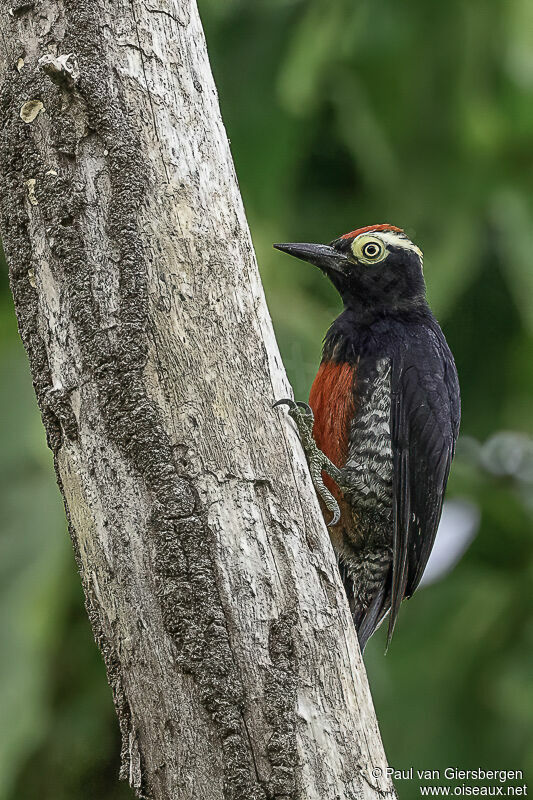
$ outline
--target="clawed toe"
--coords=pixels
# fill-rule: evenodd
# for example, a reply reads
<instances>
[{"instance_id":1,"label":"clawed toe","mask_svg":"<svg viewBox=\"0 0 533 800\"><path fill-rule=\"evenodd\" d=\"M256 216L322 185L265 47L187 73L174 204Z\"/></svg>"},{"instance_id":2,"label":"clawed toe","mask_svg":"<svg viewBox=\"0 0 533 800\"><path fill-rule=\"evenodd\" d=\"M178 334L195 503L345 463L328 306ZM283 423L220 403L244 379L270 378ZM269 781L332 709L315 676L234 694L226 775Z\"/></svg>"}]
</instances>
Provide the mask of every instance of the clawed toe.
<instances>
[{"instance_id":1,"label":"clawed toe","mask_svg":"<svg viewBox=\"0 0 533 800\"><path fill-rule=\"evenodd\" d=\"M297 405L292 399L288 398L284 398L277 401L273 404L272 408L275 408L285 404L285 405L289 406L291 410L297 406Z\"/></svg>"},{"instance_id":2,"label":"clawed toe","mask_svg":"<svg viewBox=\"0 0 533 800\"><path fill-rule=\"evenodd\" d=\"M304 445L305 450L308 438L312 436L312 432L314 421L314 415L312 409L307 403L300 401L296 402L289 398L283 398L274 403L273 408L283 405L288 405L288 415L293 419L297 426Z\"/></svg>"},{"instance_id":3,"label":"clawed toe","mask_svg":"<svg viewBox=\"0 0 533 800\"><path fill-rule=\"evenodd\" d=\"M317 446L313 436L314 413L307 403L300 401L296 402L288 398L284 398L274 403L273 408L283 405L287 405L289 415L296 424L309 467L312 480L317 492L322 499L326 507L333 515L332 519L328 522L328 527L333 527L340 521L340 510L337 500L325 485L322 476L322 470L338 481L340 472Z\"/></svg>"},{"instance_id":4,"label":"clawed toe","mask_svg":"<svg viewBox=\"0 0 533 800\"><path fill-rule=\"evenodd\" d=\"M296 405L305 412L306 416L310 416L314 418L314 414L313 411L310 406L306 403L301 401L296 401Z\"/></svg>"},{"instance_id":5,"label":"clawed toe","mask_svg":"<svg viewBox=\"0 0 533 800\"><path fill-rule=\"evenodd\" d=\"M338 504L339 503L337 503L335 508L331 509L329 509L333 511L333 516L331 520L327 523L327 527L333 527L337 525L340 519L341 514L340 513L340 508Z\"/></svg>"}]
</instances>

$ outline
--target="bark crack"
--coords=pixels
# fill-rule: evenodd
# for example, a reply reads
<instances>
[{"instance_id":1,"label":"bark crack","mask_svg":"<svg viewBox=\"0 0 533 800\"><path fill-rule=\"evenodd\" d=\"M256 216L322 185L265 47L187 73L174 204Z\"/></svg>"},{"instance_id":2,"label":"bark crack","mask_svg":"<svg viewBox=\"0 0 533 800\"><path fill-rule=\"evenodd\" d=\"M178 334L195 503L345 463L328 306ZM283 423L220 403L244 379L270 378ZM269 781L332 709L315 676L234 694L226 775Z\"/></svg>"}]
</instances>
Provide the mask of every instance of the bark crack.
<instances>
[{"instance_id":1,"label":"bark crack","mask_svg":"<svg viewBox=\"0 0 533 800\"><path fill-rule=\"evenodd\" d=\"M141 63L144 80L152 117L153 128L158 144L161 161L166 177L167 184L170 184L170 177L164 157L158 128L156 115L154 109L153 102L149 85L148 80L145 62L145 57L141 42L139 27L135 10L135 0L131 0L131 4L132 16L134 23Z\"/></svg>"}]
</instances>

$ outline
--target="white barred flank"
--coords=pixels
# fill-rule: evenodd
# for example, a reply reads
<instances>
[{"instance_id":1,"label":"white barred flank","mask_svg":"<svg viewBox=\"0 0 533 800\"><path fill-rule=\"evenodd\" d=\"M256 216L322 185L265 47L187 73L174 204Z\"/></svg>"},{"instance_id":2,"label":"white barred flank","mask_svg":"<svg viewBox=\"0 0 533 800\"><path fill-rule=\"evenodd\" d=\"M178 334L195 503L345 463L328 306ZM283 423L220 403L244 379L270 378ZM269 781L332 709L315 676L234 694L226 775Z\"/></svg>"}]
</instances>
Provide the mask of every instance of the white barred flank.
<instances>
[{"instance_id":1,"label":"white barred flank","mask_svg":"<svg viewBox=\"0 0 533 800\"><path fill-rule=\"evenodd\" d=\"M356 410L350 429L347 461L343 471L343 491L352 508L355 526L345 526L343 544L337 555L353 583L353 611L360 623L364 613L386 581L392 562L392 492L393 462L390 424L391 402L391 363L388 357L376 360L359 359L356 371Z\"/></svg>"},{"instance_id":2,"label":"white barred flank","mask_svg":"<svg viewBox=\"0 0 533 800\"><path fill-rule=\"evenodd\" d=\"M388 517L392 507L392 451L390 430L391 378L391 360L383 358L369 365L362 360L359 364L356 381L357 385L356 413L351 425L345 479L348 485L353 486L352 503L355 509L359 508L365 512L373 510L383 513Z\"/></svg>"}]
</instances>

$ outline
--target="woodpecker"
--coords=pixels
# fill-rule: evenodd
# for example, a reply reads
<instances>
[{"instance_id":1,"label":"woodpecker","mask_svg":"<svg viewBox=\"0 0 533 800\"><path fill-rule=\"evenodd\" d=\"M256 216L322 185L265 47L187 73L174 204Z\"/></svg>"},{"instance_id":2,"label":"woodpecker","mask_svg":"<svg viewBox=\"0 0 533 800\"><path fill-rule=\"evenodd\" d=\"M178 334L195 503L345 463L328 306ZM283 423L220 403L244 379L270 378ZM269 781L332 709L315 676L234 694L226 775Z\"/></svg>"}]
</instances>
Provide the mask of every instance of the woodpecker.
<instances>
[{"instance_id":1,"label":"woodpecker","mask_svg":"<svg viewBox=\"0 0 533 800\"><path fill-rule=\"evenodd\" d=\"M332 241L329 245L305 243L274 244L277 249L317 266L331 281L342 298L344 308L325 335L321 364L312 386L308 404L287 399L278 400L275 406L286 404L298 430L330 534L362 651L379 624L389 614L387 647L391 640L402 600L412 596L421 579L435 539L460 422L460 394L455 362L444 336L426 300L422 252L401 229L387 223L359 228Z\"/></svg>"}]
</instances>

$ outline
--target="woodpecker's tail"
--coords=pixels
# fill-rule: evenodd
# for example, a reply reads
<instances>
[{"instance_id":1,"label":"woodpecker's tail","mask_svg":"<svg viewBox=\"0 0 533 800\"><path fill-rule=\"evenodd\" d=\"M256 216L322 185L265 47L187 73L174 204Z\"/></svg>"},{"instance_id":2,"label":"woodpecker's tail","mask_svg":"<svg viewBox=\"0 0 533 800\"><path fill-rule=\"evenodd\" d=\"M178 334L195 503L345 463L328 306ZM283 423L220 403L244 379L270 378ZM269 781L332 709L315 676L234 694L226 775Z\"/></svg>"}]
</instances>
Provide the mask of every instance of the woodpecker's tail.
<instances>
[{"instance_id":1,"label":"woodpecker's tail","mask_svg":"<svg viewBox=\"0 0 533 800\"><path fill-rule=\"evenodd\" d=\"M385 617L390 609L390 579L384 581L368 605L361 604L354 587L354 580L342 562L339 565L341 576L348 600L353 620L358 636L361 652L363 652L368 641Z\"/></svg>"},{"instance_id":2,"label":"woodpecker's tail","mask_svg":"<svg viewBox=\"0 0 533 800\"><path fill-rule=\"evenodd\" d=\"M363 652L368 640L379 626L390 609L390 595L386 585L383 585L375 596L366 610L359 611L359 619L357 621L354 613L354 622L358 635L361 652Z\"/></svg>"}]
</instances>

